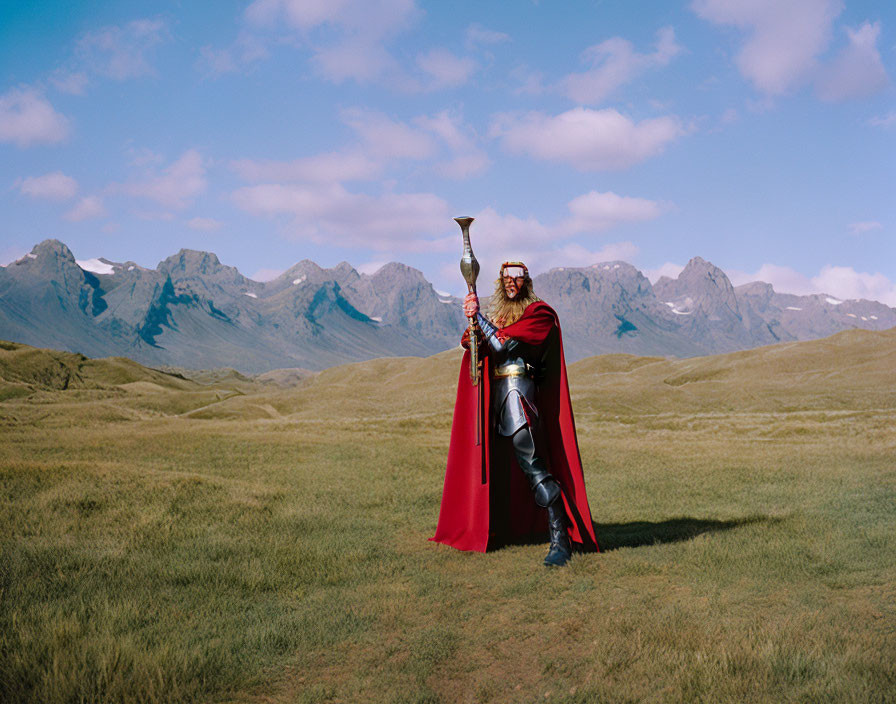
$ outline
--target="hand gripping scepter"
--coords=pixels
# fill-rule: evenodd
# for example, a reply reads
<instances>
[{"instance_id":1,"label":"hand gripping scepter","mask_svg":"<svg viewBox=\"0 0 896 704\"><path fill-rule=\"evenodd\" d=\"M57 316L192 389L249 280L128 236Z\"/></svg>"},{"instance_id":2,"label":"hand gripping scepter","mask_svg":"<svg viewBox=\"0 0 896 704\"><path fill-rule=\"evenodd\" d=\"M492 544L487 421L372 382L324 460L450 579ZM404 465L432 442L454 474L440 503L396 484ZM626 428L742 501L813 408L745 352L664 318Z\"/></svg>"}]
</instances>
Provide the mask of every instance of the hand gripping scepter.
<instances>
[{"instance_id":1,"label":"hand gripping scepter","mask_svg":"<svg viewBox=\"0 0 896 704\"><path fill-rule=\"evenodd\" d=\"M475 218L469 217L454 218L460 227L462 232L464 248L460 263L460 269L463 277L467 284L469 293L476 293L476 282L480 269L480 265L473 252L470 240L469 227ZM482 393L478 355L478 340L476 332L478 326L475 317L469 317L469 334L470 368L471 383L478 387L478 396L476 424L476 445L481 445L480 430L481 397Z\"/></svg>"}]
</instances>

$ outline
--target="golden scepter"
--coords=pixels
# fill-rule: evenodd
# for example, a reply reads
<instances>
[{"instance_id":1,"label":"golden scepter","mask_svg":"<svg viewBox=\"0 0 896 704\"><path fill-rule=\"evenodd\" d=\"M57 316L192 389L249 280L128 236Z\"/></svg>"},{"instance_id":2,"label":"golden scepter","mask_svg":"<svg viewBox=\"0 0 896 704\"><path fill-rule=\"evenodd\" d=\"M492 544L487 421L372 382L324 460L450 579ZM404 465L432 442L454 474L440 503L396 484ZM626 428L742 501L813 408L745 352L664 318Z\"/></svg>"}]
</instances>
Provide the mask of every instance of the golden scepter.
<instances>
[{"instance_id":1,"label":"golden scepter","mask_svg":"<svg viewBox=\"0 0 896 704\"><path fill-rule=\"evenodd\" d=\"M468 293L476 294L476 282L480 269L480 265L473 252L470 240L469 227L475 218L469 217L454 218L460 227L462 232L464 246L460 264L461 273L468 286ZM480 373L478 356L478 347L477 324L475 316L468 317L469 325L470 375L472 384L478 387L478 395L475 442L477 446L481 444L480 431L481 398L482 390L480 383Z\"/></svg>"}]
</instances>

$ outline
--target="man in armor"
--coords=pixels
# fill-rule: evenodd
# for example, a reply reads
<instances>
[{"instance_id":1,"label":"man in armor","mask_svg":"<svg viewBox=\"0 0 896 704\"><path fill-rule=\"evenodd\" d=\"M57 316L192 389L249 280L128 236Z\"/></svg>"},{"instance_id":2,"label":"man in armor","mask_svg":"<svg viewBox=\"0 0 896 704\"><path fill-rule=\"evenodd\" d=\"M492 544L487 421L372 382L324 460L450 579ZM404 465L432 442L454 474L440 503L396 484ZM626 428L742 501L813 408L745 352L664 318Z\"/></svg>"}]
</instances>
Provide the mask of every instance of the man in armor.
<instances>
[{"instance_id":1,"label":"man in armor","mask_svg":"<svg viewBox=\"0 0 896 704\"><path fill-rule=\"evenodd\" d=\"M524 263L510 260L502 265L489 312L491 320L481 313L476 293L469 294L464 301L464 314L475 320L482 367L481 389L470 391L469 352L462 365L441 514L434 540L462 549L485 550L504 541L531 538L543 529L546 508L551 546L544 562L548 566L565 566L571 555L573 541L581 549L597 549L584 484L569 396L560 330L555 312L534 294L528 271ZM471 407L482 426L476 436L485 438L481 452L469 449L471 420L466 415ZM524 477L537 511L513 486L515 478ZM501 470L510 469L510 478L501 485L510 493L509 507L497 488ZM469 349L469 328L462 339L462 345ZM512 525L497 525L503 520Z\"/></svg>"}]
</instances>

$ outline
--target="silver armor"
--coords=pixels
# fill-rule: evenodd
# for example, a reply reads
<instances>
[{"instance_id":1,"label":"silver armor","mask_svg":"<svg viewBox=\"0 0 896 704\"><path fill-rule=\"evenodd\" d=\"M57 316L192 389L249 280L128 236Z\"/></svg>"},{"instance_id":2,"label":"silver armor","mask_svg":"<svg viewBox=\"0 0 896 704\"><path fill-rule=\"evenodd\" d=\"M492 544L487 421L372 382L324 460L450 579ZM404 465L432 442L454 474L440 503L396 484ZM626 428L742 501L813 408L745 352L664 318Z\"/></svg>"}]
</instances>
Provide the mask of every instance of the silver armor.
<instances>
[{"instance_id":1,"label":"silver armor","mask_svg":"<svg viewBox=\"0 0 896 704\"><path fill-rule=\"evenodd\" d=\"M549 472L545 463L536 453L535 432L538 422L536 368L538 350L512 339L502 341L497 338L497 328L479 312L477 320L487 342L492 362L491 394L492 400L492 414L496 431L499 435L510 438L520 467L528 479L538 505L544 507L551 505L559 495L561 489Z\"/></svg>"}]
</instances>

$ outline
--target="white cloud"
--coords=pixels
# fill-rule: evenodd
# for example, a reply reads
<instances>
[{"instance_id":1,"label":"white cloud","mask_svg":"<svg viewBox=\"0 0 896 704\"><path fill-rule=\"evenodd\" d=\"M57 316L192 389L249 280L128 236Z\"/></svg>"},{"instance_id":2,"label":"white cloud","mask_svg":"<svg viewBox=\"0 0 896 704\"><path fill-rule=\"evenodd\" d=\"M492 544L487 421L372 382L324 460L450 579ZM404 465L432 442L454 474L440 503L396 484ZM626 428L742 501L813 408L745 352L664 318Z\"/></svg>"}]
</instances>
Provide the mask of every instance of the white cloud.
<instances>
[{"instance_id":1,"label":"white cloud","mask_svg":"<svg viewBox=\"0 0 896 704\"><path fill-rule=\"evenodd\" d=\"M475 61L468 57L460 57L443 48L436 48L417 56L417 66L430 76L427 87L430 90L458 87L466 83L476 67Z\"/></svg>"},{"instance_id":2,"label":"white cloud","mask_svg":"<svg viewBox=\"0 0 896 704\"><path fill-rule=\"evenodd\" d=\"M851 235L858 235L875 230L882 229L882 223L875 221L863 221L851 223L847 226Z\"/></svg>"},{"instance_id":3,"label":"white cloud","mask_svg":"<svg viewBox=\"0 0 896 704\"><path fill-rule=\"evenodd\" d=\"M306 30L325 23L336 23L351 4L348 0L255 0L245 11L245 15L250 22L259 25L273 25L284 20L293 28Z\"/></svg>"},{"instance_id":4,"label":"white cloud","mask_svg":"<svg viewBox=\"0 0 896 704\"><path fill-rule=\"evenodd\" d=\"M488 207L475 215L475 223L472 227L478 232L485 233L473 243L478 255L480 249L505 251L508 247L522 247L529 248L554 241L560 237L558 228L547 226L533 216L524 218L511 214L502 215L492 208Z\"/></svg>"},{"instance_id":5,"label":"white cloud","mask_svg":"<svg viewBox=\"0 0 896 704\"><path fill-rule=\"evenodd\" d=\"M165 23L160 20L143 19L130 22L123 26L109 26L87 33L80 38L77 45L77 55L87 68L96 73L117 80L125 80L155 73L148 57L152 48L165 40L168 35Z\"/></svg>"},{"instance_id":6,"label":"white cloud","mask_svg":"<svg viewBox=\"0 0 896 704\"><path fill-rule=\"evenodd\" d=\"M318 49L314 57L314 62L322 76L338 84L350 79L362 83L368 83L395 69L398 65L381 43L375 40L355 40L345 41L330 47Z\"/></svg>"},{"instance_id":7,"label":"white cloud","mask_svg":"<svg viewBox=\"0 0 896 704\"><path fill-rule=\"evenodd\" d=\"M510 41L510 36L505 33L488 29L477 23L473 23L467 27L465 34L468 47L478 45L492 45Z\"/></svg>"},{"instance_id":8,"label":"white cloud","mask_svg":"<svg viewBox=\"0 0 896 704\"><path fill-rule=\"evenodd\" d=\"M433 116L418 117L415 122L424 129L433 134L448 148L452 155L449 159L439 163L435 168L438 173L449 178L464 179L484 172L491 165L491 160L478 144L478 139L472 128L464 124L462 117L458 114L445 110Z\"/></svg>"},{"instance_id":9,"label":"white cloud","mask_svg":"<svg viewBox=\"0 0 896 704\"><path fill-rule=\"evenodd\" d=\"M291 229L296 238L308 237L315 241L347 247L361 247L378 250L392 248L398 241L409 251L426 251L427 241L421 238L446 231L451 216L447 203L436 195L428 193L388 193L378 196L350 192L339 184L262 184L238 189L231 195L237 206L250 213L263 216L293 216Z\"/></svg>"},{"instance_id":10,"label":"white cloud","mask_svg":"<svg viewBox=\"0 0 896 704\"><path fill-rule=\"evenodd\" d=\"M178 210L185 208L194 198L206 190L207 184L203 160L198 150L190 149L158 175L152 175L144 180L122 184L113 188L126 194L151 200L163 206Z\"/></svg>"},{"instance_id":11,"label":"white cloud","mask_svg":"<svg viewBox=\"0 0 896 704\"><path fill-rule=\"evenodd\" d=\"M626 168L661 153L670 142L686 132L676 117L664 117L649 119L636 123L613 109L594 110L580 107L555 116L532 112L521 116L499 115L492 126L492 134L501 138L504 148L515 153L526 153L538 159L568 163L581 170L609 170Z\"/></svg>"},{"instance_id":12,"label":"white cloud","mask_svg":"<svg viewBox=\"0 0 896 704\"><path fill-rule=\"evenodd\" d=\"M486 171L492 163L490 158L482 150L477 150L467 154L459 154L451 159L440 164L435 167L436 172L445 177L456 180L461 180L478 175Z\"/></svg>"},{"instance_id":13,"label":"white cloud","mask_svg":"<svg viewBox=\"0 0 896 704\"><path fill-rule=\"evenodd\" d=\"M481 295L487 295L502 261L509 260L520 260L525 262L533 276L556 266L572 266L579 267L605 261L633 259L639 252L638 247L630 242L609 243L597 249L592 249L579 243L568 241L571 236L577 234L566 220L548 226L532 216L523 218L510 214L501 214L489 207L476 214L471 231L472 244L481 268L479 288ZM460 231L456 234L439 240L436 250L451 252L460 250ZM445 281L452 281L457 275L456 261L444 266L440 272Z\"/></svg>"},{"instance_id":14,"label":"white cloud","mask_svg":"<svg viewBox=\"0 0 896 704\"><path fill-rule=\"evenodd\" d=\"M25 86L11 89L0 96L0 142L11 142L22 148L38 143L56 143L64 141L69 136L69 124L67 118L57 112L41 93L33 88Z\"/></svg>"},{"instance_id":15,"label":"white cloud","mask_svg":"<svg viewBox=\"0 0 896 704\"><path fill-rule=\"evenodd\" d=\"M435 115L418 117L415 122L422 127L438 136L447 146L456 151L470 149L473 140L462 124L460 116L445 110Z\"/></svg>"},{"instance_id":16,"label":"white cloud","mask_svg":"<svg viewBox=\"0 0 896 704\"><path fill-rule=\"evenodd\" d=\"M97 218L106 215L106 211L102 199L97 196L88 196L79 200L77 204L64 215L64 219L75 222Z\"/></svg>"},{"instance_id":17,"label":"white cloud","mask_svg":"<svg viewBox=\"0 0 896 704\"><path fill-rule=\"evenodd\" d=\"M142 167L161 164L165 161L165 157L159 153L147 148L136 148L130 145L125 152L128 159L128 163L134 166Z\"/></svg>"},{"instance_id":18,"label":"white cloud","mask_svg":"<svg viewBox=\"0 0 896 704\"><path fill-rule=\"evenodd\" d=\"M342 111L342 119L356 132L358 143L338 152L323 153L286 162L244 159L231 162L231 168L247 181L298 182L323 184L370 180L380 175L390 162L402 160L431 160L435 172L450 178L465 178L483 172L492 163L480 146L477 135L459 114L446 111L431 116L423 115L413 119L413 124L394 120L386 115L372 110L355 108Z\"/></svg>"},{"instance_id":19,"label":"white cloud","mask_svg":"<svg viewBox=\"0 0 896 704\"><path fill-rule=\"evenodd\" d=\"M217 49L211 46L207 45L200 48L200 53L197 63L198 67L205 73L216 76L228 73L236 72L239 68L237 60L230 49Z\"/></svg>"},{"instance_id":20,"label":"white cloud","mask_svg":"<svg viewBox=\"0 0 896 704\"><path fill-rule=\"evenodd\" d=\"M19 183L19 192L34 198L56 201L64 201L74 197L78 189L78 181L58 171L35 177L27 177Z\"/></svg>"},{"instance_id":21,"label":"white cloud","mask_svg":"<svg viewBox=\"0 0 896 704\"><path fill-rule=\"evenodd\" d=\"M435 150L435 145L430 135L415 129L404 123L395 121L383 114L372 110L354 108L343 111L342 118L360 137L368 154L375 158L395 158L424 159L432 156Z\"/></svg>"},{"instance_id":22,"label":"white cloud","mask_svg":"<svg viewBox=\"0 0 896 704\"><path fill-rule=\"evenodd\" d=\"M603 261L620 260L630 261L638 254L639 248L631 242L609 243L598 249L592 249L583 243L569 240L630 222L656 218L662 213L660 204L645 199L624 197L611 193L600 193L592 191L568 202L569 215L551 224L545 224L533 216L521 217L511 214L501 214L489 206L476 214L472 232L481 233L473 236L473 246L484 272L496 272L501 262L508 259L519 259L526 262L533 274L558 266L585 266ZM441 251L452 251L459 247L460 239L459 235L442 238L434 249Z\"/></svg>"},{"instance_id":23,"label":"white cloud","mask_svg":"<svg viewBox=\"0 0 896 704\"><path fill-rule=\"evenodd\" d=\"M738 121L739 117L738 111L733 108L727 108L720 118L720 123L724 125L734 123Z\"/></svg>"},{"instance_id":24,"label":"white cloud","mask_svg":"<svg viewBox=\"0 0 896 704\"><path fill-rule=\"evenodd\" d=\"M268 57L270 53L264 41L259 37L251 33L242 31L231 46L219 49L209 45L201 47L196 63L197 68L206 75L215 77L244 70L256 62Z\"/></svg>"},{"instance_id":25,"label":"white cloud","mask_svg":"<svg viewBox=\"0 0 896 704\"><path fill-rule=\"evenodd\" d=\"M574 73L567 76L561 81L562 90L567 96L581 104L594 104L602 101L622 85L629 82L648 69L667 65L682 49L676 42L673 28L667 26L658 32L655 50L651 53L645 54L636 52L631 42L620 37L614 37L586 49L582 55L582 60L592 65L592 68L582 73Z\"/></svg>"},{"instance_id":26,"label":"white cloud","mask_svg":"<svg viewBox=\"0 0 896 704\"><path fill-rule=\"evenodd\" d=\"M886 128L896 125L896 111L892 111L887 114L888 115L872 117L868 121L870 125Z\"/></svg>"},{"instance_id":27,"label":"white cloud","mask_svg":"<svg viewBox=\"0 0 896 704\"><path fill-rule=\"evenodd\" d=\"M782 293L790 293L798 295L808 295L816 292L809 278L797 271L789 267L766 263L761 266L757 272L750 273L734 270L727 270L726 274L734 286L738 286L756 281L761 281L772 284L775 291Z\"/></svg>"},{"instance_id":28,"label":"white cloud","mask_svg":"<svg viewBox=\"0 0 896 704\"><path fill-rule=\"evenodd\" d=\"M357 266L355 270L362 274L367 274L371 275L375 273L389 262L389 259L379 259L381 260L369 261Z\"/></svg>"},{"instance_id":29,"label":"white cloud","mask_svg":"<svg viewBox=\"0 0 896 704\"><path fill-rule=\"evenodd\" d=\"M656 283L661 277L665 276L672 279L676 279L684 269L684 265L676 264L671 262L667 262L656 268L642 270L642 272L652 283Z\"/></svg>"},{"instance_id":30,"label":"white cloud","mask_svg":"<svg viewBox=\"0 0 896 704\"><path fill-rule=\"evenodd\" d=\"M880 24L866 22L857 29L846 28L849 43L825 70L820 76L817 85L818 95L823 100L832 102L867 96L884 88L890 83L876 44L880 34Z\"/></svg>"},{"instance_id":31,"label":"white cloud","mask_svg":"<svg viewBox=\"0 0 896 704\"><path fill-rule=\"evenodd\" d=\"M896 285L881 273L856 272L852 267L835 266L827 265L812 280L812 284L818 292L831 294L842 300L864 298L862 299L876 300L891 306L896 306Z\"/></svg>"},{"instance_id":32,"label":"white cloud","mask_svg":"<svg viewBox=\"0 0 896 704\"><path fill-rule=\"evenodd\" d=\"M768 95L779 95L785 93L807 77L816 66L816 57L824 51L830 40L832 23L842 9L841 0L790 0L779 2L772 0L693 0L691 7L702 18L714 23L733 26L750 32L736 60L739 70L761 92Z\"/></svg>"},{"instance_id":33,"label":"white cloud","mask_svg":"<svg viewBox=\"0 0 896 704\"><path fill-rule=\"evenodd\" d=\"M233 191L232 200L242 210L263 217L286 218L287 229L293 236L338 246L360 248L382 252L455 252L460 238L452 231L450 206L443 200L431 193L387 193L377 196L350 192L339 184L260 184ZM622 197L615 194L591 192L573 200L568 205L569 215L552 225L546 225L534 218L500 214L488 207L476 215L476 230L489 234L475 245L477 253L496 260L522 252L545 268L548 262L591 263L600 259L633 257L638 249L630 243L619 243L594 251L579 243L569 241L572 237L607 229L615 225L657 217L661 211L659 204L643 199Z\"/></svg>"},{"instance_id":34,"label":"white cloud","mask_svg":"<svg viewBox=\"0 0 896 704\"><path fill-rule=\"evenodd\" d=\"M214 231L220 229L223 223L215 219L202 217L195 217L187 221L187 226L194 230L203 231Z\"/></svg>"},{"instance_id":35,"label":"white cloud","mask_svg":"<svg viewBox=\"0 0 896 704\"><path fill-rule=\"evenodd\" d=\"M754 281L762 281L772 284L776 292L800 295L821 294L831 295L841 300L864 298L870 300L876 300L891 306L896 306L896 285L881 273L856 272L852 267L825 265L816 276L809 277L789 267L766 263L762 265L758 271L752 274L733 271L726 272L735 286Z\"/></svg>"},{"instance_id":36,"label":"white cloud","mask_svg":"<svg viewBox=\"0 0 896 704\"><path fill-rule=\"evenodd\" d=\"M284 26L298 33L300 41L313 46L313 59L319 71L325 78L338 83L349 79L361 82L370 82L397 68L397 63L386 48L387 42L396 34L409 26L419 14L413 0L256 0L247 8L245 15L250 24L264 28L276 28ZM313 32L322 28L327 29L325 38L317 39Z\"/></svg>"},{"instance_id":37,"label":"white cloud","mask_svg":"<svg viewBox=\"0 0 896 704\"><path fill-rule=\"evenodd\" d=\"M165 222L174 220L174 214L168 211L161 211L157 210L153 211L139 210L132 213L137 217L143 220L150 221L161 221Z\"/></svg>"},{"instance_id":38,"label":"white cloud","mask_svg":"<svg viewBox=\"0 0 896 704\"><path fill-rule=\"evenodd\" d=\"M532 69L525 65L516 66L510 73L510 77L519 85L512 91L517 95L539 96L545 92L545 78L543 73Z\"/></svg>"},{"instance_id":39,"label":"white cloud","mask_svg":"<svg viewBox=\"0 0 896 704\"><path fill-rule=\"evenodd\" d=\"M297 159L289 162L271 161L261 161L245 159L232 162L230 167L246 181L298 181L323 183L362 180L367 180L378 174L381 168L379 164L359 151L331 152Z\"/></svg>"},{"instance_id":40,"label":"white cloud","mask_svg":"<svg viewBox=\"0 0 896 704\"><path fill-rule=\"evenodd\" d=\"M50 81L60 92L73 95L83 95L86 89L88 83L88 79L85 73L76 71L74 72L59 69L51 76Z\"/></svg>"},{"instance_id":41,"label":"white cloud","mask_svg":"<svg viewBox=\"0 0 896 704\"><path fill-rule=\"evenodd\" d=\"M572 200L568 205L571 216L566 222L566 228L576 232L605 230L622 223L643 221L655 219L661 215L663 208L659 203L641 198L620 196L615 193L591 191Z\"/></svg>"}]
</instances>

